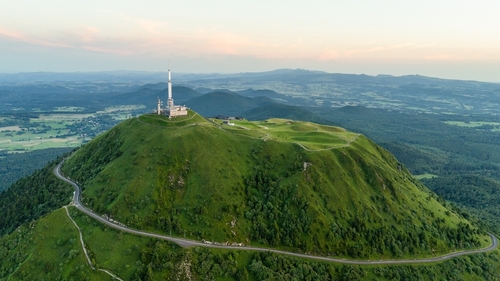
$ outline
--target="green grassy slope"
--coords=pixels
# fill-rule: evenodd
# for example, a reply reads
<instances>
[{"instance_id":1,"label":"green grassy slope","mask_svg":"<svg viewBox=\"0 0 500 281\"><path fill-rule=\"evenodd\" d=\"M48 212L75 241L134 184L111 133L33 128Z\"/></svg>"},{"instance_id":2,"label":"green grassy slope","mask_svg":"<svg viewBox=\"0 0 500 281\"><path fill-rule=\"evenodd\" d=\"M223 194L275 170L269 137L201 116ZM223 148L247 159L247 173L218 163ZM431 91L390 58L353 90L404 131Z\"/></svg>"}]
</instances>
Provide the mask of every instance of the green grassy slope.
<instances>
[{"instance_id":1,"label":"green grassy slope","mask_svg":"<svg viewBox=\"0 0 500 281\"><path fill-rule=\"evenodd\" d=\"M162 240L148 238L121 232L108 227L102 224L73 208L70 208L70 213L72 217L81 229L86 246L89 253L95 266L108 269L124 280L174 280L179 273L176 269L180 268L180 264L186 259L186 251L179 246Z\"/></svg>"},{"instance_id":2,"label":"green grassy slope","mask_svg":"<svg viewBox=\"0 0 500 281\"><path fill-rule=\"evenodd\" d=\"M310 253L370 259L377 259L431 256L456 250L484 246L490 243L489 239L466 220L440 204L431 192L412 177L408 172L393 156L364 137L339 128L273 118L264 122L235 122L235 126L217 125L190 111L190 116L171 120L161 116L147 115L125 121L87 144L68 159L63 169L65 173L82 184L84 188L83 201L94 210L135 228L211 241L232 242L281 248Z\"/></svg>"},{"instance_id":3,"label":"green grassy slope","mask_svg":"<svg viewBox=\"0 0 500 281\"><path fill-rule=\"evenodd\" d=\"M0 280L110 280L111 278L103 272L93 271L88 265L82 250L77 229L69 219L64 209L58 209L47 216L17 229L16 231L6 236L0 237Z\"/></svg>"},{"instance_id":4,"label":"green grassy slope","mask_svg":"<svg viewBox=\"0 0 500 281\"><path fill-rule=\"evenodd\" d=\"M82 231L85 244L95 266L109 270L124 280L189 280L189 275L196 280L262 280L266 279L283 280L297 279L302 280L499 280L500 255L498 250L491 253L457 258L441 263L421 265L379 266L355 266L321 262L269 253L258 253L250 251L241 251L210 249L197 247L184 249L167 242L128 234L106 227L70 206L70 213ZM112 280L109 276L102 272L92 270L85 260L78 241L78 233L63 209L58 209L47 216L20 228L11 234L0 238L0 280Z\"/></svg>"}]
</instances>

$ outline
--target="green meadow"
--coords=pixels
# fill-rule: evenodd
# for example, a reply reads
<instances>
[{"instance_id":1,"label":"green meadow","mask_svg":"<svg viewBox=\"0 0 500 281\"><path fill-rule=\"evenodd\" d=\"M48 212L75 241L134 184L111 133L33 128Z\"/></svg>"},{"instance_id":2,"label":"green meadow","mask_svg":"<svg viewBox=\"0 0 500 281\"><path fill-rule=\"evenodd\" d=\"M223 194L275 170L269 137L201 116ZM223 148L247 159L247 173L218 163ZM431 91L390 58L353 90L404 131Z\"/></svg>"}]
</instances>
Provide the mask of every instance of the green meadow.
<instances>
[{"instance_id":1,"label":"green meadow","mask_svg":"<svg viewBox=\"0 0 500 281\"><path fill-rule=\"evenodd\" d=\"M220 120L216 120L223 130L243 135L286 143L297 143L309 150L325 150L347 146L349 142L353 141L359 134L350 132L338 127L314 124L309 122L305 122L274 118L264 121L250 121L230 120L233 125L223 124Z\"/></svg>"}]
</instances>

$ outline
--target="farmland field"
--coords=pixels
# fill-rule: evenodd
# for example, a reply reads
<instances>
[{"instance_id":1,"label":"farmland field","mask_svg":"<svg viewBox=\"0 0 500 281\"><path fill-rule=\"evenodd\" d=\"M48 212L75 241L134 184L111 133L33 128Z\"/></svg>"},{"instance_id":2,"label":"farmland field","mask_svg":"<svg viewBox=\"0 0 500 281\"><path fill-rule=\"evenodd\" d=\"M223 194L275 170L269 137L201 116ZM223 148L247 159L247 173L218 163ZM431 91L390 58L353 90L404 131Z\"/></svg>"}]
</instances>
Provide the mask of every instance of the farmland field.
<instances>
[{"instance_id":1,"label":"farmland field","mask_svg":"<svg viewBox=\"0 0 500 281\"><path fill-rule=\"evenodd\" d=\"M75 106L57 107L51 112L36 113L36 111L30 111L34 114L28 119L15 116L5 116L0 118L0 151L6 151L10 153L17 153L49 148L70 147L77 147L113 126L120 121L133 117L137 111L146 108L142 105L124 105L118 106L108 107L101 111L97 111L94 113L78 113L85 108Z\"/></svg>"}]
</instances>

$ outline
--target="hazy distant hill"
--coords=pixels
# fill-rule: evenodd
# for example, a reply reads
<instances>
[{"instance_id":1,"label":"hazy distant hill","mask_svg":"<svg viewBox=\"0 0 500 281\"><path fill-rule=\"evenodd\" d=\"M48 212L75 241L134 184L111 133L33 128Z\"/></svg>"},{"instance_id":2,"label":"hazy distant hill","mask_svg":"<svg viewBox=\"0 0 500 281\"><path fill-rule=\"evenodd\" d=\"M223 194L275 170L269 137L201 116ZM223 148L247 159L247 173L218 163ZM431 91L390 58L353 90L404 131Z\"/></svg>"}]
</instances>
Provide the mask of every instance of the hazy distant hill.
<instances>
[{"instance_id":1,"label":"hazy distant hill","mask_svg":"<svg viewBox=\"0 0 500 281\"><path fill-rule=\"evenodd\" d=\"M111 98L120 104L141 104L145 105L148 110L156 108L158 96L165 105L167 97L167 85L164 83L159 83L157 84L149 84L142 86L139 90L115 96ZM190 88L182 86L173 86L172 88L173 96L175 104L183 104L187 101L202 95L202 94Z\"/></svg>"},{"instance_id":2,"label":"hazy distant hill","mask_svg":"<svg viewBox=\"0 0 500 281\"><path fill-rule=\"evenodd\" d=\"M182 86L173 86L172 89L173 97L175 105L176 104L185 104L186 102L187 101L203 95L203 94L196 91L190 88ZM158 92L160 97L162 100L166 100L168 95L168 91L166 87L164 89L159 92Z\"/></svg>"},{"instance_id":3,"label":"hazy distant hill","mask_svg":"<svg viewBox=\"0 0 500 281\"><path fill-rule=\"evenodd\" d=\"M167 75L166 72L156 72L134 71L122 71L119 70L115 71L87 72L36 72L14 73L10 74L0 73L0 82L26 82L30 83L37 82L48 82L71 81L92 82L101 81L106 82L129 83L153 83L159 81L166 80Z\"/></svg>"},{"instance_id":4,"label":"hazy distant hill","mask_svg":"<svg viewBox=\"0 0 500 281\"><path fill-rule=\"evenodd\" d=\"M318 116L311 112L301 108L294 106L285 105L281 104L268 104L270 105L265 105L243 112L242 115L245 118L249 120L263 120L271 118L283 118L295 120L301 120L308 121L325 124L331 124L332 122Z\"/></svg>"},{"instance_id":5,"label":"hazy distant hill","mask_svg":"<svg viewBox=\"0 0 500 281\"><path fill-rule=\"evenodd\" d=\"M142 89L157 90L157 91L165 89L168 87L168 83L166 82L160 82L158 83L152 83L146 84L140 87Z\"/></svg>"},{"instance_id":6,"label":"hazy distant hill","mask_svg":"<svg viewBox=\"0 0 500 281\"><path fill-rule=\"evenodd\" d=\"M500 115L500 84L483 82L433 78L419 75L407 75L403 76L352 74L331 73L298 69L284 69L266 72L244 73L204 76L184 76L189 79L182 82L194 88L200 87L209 88L226 88L244 95L247 88L262 88L274 91L282 95L273 97L291 105L304 106L315 106L338 107L349 105L361 105L373 108L380 108L418 113L491 114Z\"/></svg>"},{"instance_id":7,"label":"hazy distant hill","mask_svg":"<svg viewBox=\"0 0 500 281\"><path fill-rule=\"evenodd\" d=\"M261 97L265 97L273 99L277 98L278 99L282 99L287 97L283 95L271 90L265 89L255 90L250 88L250 89L245 90L241 91L236 91L237 94L247 97L253 97L251 98Z\"/></svg>"},{"instance_id":8,"label":"hazy distant hill","mask_svg":"<svg viewBox=\"0 0 500 281\"><path fill-rule=\"evenodd\" d=\"M252 98L246 97L227 91L224 92L218 91L216 92L212 92L186 102L186 105L203 115L209 117L218 115L233 116L240 116L244 112L257 107L274 103L275 102L266 97Z\"/></svg>"},{"instance_id":9,"label":"hazy distant hill","mask_svg":"<svg viewBox=\"0 0 500 281\"><path fill-rule=\"evenodd\" d=\"M252 81L255 83L266 81L279 81L294 84L300 84L302 85L321 82L324 83L338 83L342 84L346 83L350 84L355 83L392 84L400 85L416 83L417 84L447 85L471 87L477 87L493 89L500 89L500 84L468 80L445 79L418 75L409 75L397 76L380 74L380 75L353 74L337 73L330 73L322 71L318 71L301 69L278 69L273 71L261 72L250 72L227 74L194 74L181 76L181 81L190 81L194 82L209 81L231 81L248 82Z\"/></svg>"}]
</instances>

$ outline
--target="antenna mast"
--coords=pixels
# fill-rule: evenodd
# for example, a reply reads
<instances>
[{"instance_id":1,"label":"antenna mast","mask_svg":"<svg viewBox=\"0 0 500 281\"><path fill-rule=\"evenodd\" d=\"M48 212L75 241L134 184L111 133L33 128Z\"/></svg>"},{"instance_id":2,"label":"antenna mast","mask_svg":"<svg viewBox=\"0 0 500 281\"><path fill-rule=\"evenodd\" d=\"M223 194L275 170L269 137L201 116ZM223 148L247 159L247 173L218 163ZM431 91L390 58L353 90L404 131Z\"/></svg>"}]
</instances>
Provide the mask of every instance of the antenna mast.
<instances>
[{"instance_id":1,"label":"antenna mast","mask_svg":"<svg viewBox=\"0 0 500 281\"><path fill-rule=\"evenodd\" d=\"M170 66L168 61L168 97L167 104L168 108L173 108L174 106L174 102L172 96L172 90L171 77Z\"/></svg>"}]
</instances>

